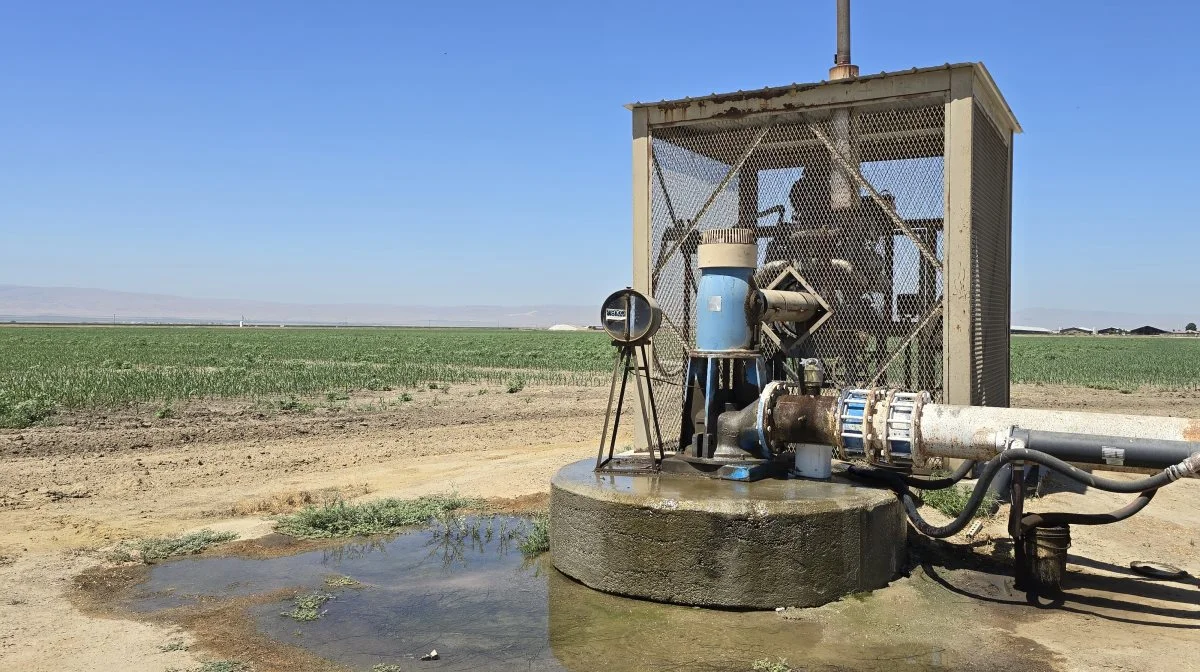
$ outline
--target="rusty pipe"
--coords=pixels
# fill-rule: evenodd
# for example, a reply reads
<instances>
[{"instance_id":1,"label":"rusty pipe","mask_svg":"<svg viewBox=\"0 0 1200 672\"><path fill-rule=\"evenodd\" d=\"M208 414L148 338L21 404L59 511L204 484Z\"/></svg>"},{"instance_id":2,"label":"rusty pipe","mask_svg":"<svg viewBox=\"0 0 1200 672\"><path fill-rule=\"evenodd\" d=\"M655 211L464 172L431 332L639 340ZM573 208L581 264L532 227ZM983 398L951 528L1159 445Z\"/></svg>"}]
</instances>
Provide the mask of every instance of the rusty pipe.
<instances>
[{"instance_id":1,"label":"rusty pipe","mask_svg":"<svg viewBox=\"0 0 1200 672\"><path fill-rule=\"evenodd\" d=\"M849 65L851 62L850 43L850 0L837 0L837 49L835 57L835 65Z\"/></svg>"}]
</instances>

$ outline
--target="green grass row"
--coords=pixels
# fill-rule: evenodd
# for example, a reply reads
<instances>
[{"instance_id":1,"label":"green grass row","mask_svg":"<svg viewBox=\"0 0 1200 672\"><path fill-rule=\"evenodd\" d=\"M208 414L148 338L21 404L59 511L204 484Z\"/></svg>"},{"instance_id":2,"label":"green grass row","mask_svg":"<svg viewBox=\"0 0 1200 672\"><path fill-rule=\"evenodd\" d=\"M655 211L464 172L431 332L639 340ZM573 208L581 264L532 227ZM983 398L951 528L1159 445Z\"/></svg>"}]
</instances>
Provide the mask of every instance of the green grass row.
<instances>
[{"instance_id":1,"label":"green grass row","mask_svg":"<svg viewBox=\"0 0 1200 672\"><path fill-rule=\"evenodd\" d=\"M352 390L408 389L428 386L429 382L500 385L519 390L525 383L561 385L603 385L608 381L615 352L603 333L482 329L334 329L330 328L246 329L173 327L0 327L0 427L21 427L40 421L58 409L123 407L136 402L164 403L197 398L239 398L261 400L343 393ZM1012 337L1012 381L1019 383L1074 385L1108 389L1195 389L1200 387L1200 339L1155 337Z\"/></svg>"},{"instance_id":2,"label":"green grass row","mask_svg":"<svg viewBox=\"0 0 1200 672\"><path fill-rule=\"evenodd\" d=\"M423 387L429 382L511 385L513 381L560 385L600 385L608 381L615 352L601 333L466 329L265 329L125 327L14 327L0 329L0 416L36 418L50 408L118 407L134 402L161 402L197 398L268 398L283 395L312 395L341 390L375 390Z\"/></svg>"},{"instance_id":3,"label":"green grass row","mask_svg":"<svg viewBox=\"0 0 1200 672\"><path fill-rule=\"evenodd\" d=\"M1011 381L1017 383L1069 385L1103 389L1132 390L1143 387L1166 389L1200 389L1200 338L1163 337L1041 336L1013 336L1011 346Z\"/></svg>"}]
</instances>

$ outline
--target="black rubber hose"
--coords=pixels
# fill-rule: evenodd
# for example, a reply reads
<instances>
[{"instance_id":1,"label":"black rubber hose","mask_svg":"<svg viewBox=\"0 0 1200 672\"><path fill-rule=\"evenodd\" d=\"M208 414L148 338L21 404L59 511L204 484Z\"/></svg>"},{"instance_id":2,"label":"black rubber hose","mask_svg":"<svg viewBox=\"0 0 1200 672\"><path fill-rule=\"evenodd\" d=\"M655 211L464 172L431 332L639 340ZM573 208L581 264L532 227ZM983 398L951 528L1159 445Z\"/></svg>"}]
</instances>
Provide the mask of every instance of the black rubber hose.
<instances>
[{"instance_id":1,"label":"black rubber hose","mask_svg":"<svg viewBox=\"0 0 1200 672\"><path fill-rule=\"evenodd\" d=\"M1112 512L1097 514L1067 513L1063 512L1037 513L1025 515L1021 520L1021 528L1023 532L1039 527L1045 527L1063 525L1100 525L1118 522L1126 519L1139 512L1147 506L1156 494L1158 490L1150 490L1141 493L1131 502L1125 506Z\"/></svg>"},{"instance_id":2,"label":"black rubber hose","mask_svg":"<svg viewBox=\"0 0 1200 672\"><path fill-rule=\"evenodd\" d=\"M902 480L909 486L923 490L935 490L948 488L956 484L964 478L976 465L976 461L964 461L950 476L936 479L926 479L904 474L899 475Z\"/></svg>"},{"instance_id":3,"label":"black rubber hose","mask_svg":"<svg viewBox=\"0 0 1200 672\"><path fill-rule=\"evenodd\" d=\"M925 535L936 538L943 538L959 533L971 520L984 499L989 484L1003 466L1014 461L1031 462L1043 465L1079 482L1105 491L1131 493L1155 490L1179 478L1178 470L1171 468L1152 476L1134 481L1119 481L1090 474L1050 455L1024 448L1009 448L987 463L962 512L952 521L946 525L937 527L931 525L920 516L912 493L908 491L907 484L898 474L853 466L847 471L851 474L888 482L900 497L912 524ZM1189 458L1194 467L1200 468L1200 453Z\"/></svg>"}]
</instances>

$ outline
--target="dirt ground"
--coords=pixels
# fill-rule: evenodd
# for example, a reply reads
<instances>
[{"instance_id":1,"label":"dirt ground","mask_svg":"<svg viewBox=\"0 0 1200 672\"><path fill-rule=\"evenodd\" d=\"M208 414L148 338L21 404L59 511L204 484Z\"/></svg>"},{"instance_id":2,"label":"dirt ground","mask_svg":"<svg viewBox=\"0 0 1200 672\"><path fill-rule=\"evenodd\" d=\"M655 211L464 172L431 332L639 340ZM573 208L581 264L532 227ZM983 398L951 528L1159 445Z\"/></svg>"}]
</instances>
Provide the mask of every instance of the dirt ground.
<instances>
[{"instance_id":1,"label":"dirt ground","mask_svg":"<svg viewBox=\"0 0 1200 672\"><path fill-rule=\"evenodd\" d=\"M607 389L544 387L508 394L498 387L480 395L478 386L414 392L411 401L400 401L400 392L378 393L302 412L259 412L234 403L194 404L177 408L178 418L155 418L151 412L62 416L56 426L0 431L0 669L71 671L187 668L210 654L202 650L160 652L169 640L192 636L166 624L101 617L80 610L71 598L76 576L101 561L103 549L121 541L208 527L255 538L271 531L269 515L330 497L412 496L452 490L486 499L531 496L546 492L551 474L563 464L595 454ZM1135 522L1073 530L1072 569L1088 577L1078 602L1011 622L1011 635L1032 639L1056 654L1056 669L1200 669L1200 583L1155 583L1136 580L1125 568L1132 559L1169 562L1200 576L1200 480L1167 487ZM1200 393L1150 393L1016 385L1013 396L1016 406L1200 417ZM1035 502L1029 509L1110 510L1124 502L1117 495L1056 493ZM981 547L1003 538L1003 520L995 520L972 543ZM994 588L958 586L966 599L996 599ZM977 623L954 636L979 636L988 627Z\"/></svg>"}]
</instances>

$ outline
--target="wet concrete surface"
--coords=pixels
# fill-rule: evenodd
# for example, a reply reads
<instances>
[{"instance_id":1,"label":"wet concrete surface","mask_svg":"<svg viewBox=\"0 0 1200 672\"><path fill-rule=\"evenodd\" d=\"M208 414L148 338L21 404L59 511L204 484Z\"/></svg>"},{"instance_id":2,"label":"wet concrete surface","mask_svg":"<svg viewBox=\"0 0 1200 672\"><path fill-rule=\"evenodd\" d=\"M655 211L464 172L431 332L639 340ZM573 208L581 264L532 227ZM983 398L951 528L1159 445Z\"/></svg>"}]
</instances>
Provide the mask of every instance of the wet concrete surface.
<instances>
[{"instance_id":1,"label":"wet concrete surface","mask_svg":"<svg viewBox=\"0 0 1200 672\"><path fill-rule=\"evenodd\" d=\"M853 593L884 587L900 573L905 557L906 524L899 501L889 490L858 484L836 476L831 480L777 479L743 482L665 474L634 476L594 472L591 460L565 465L551 481L550 525L555 568L589 586L607 592L679 604L733 608L813 607Z\"/></svg>"},{"instance_id":2,"label":"wet concrete surface","mask_svg":"<svg viewBox=\"0 0 1200 672\"><path fill-rule=\"evenodd\" d=\"M130 589L123 599L125 609L158 618L206 604L241 601L247 603L249 636L264 636L352 670L368 670L377 663L397 663L405 670L749 670L754 660L786 658L793 669L817 670L1050 669L1053 656L1033 642L1004 634L1007 617L980 603L962 603L961 596L917 575L875 594L861 594L818 609L790 609L786 612L712 610L624 598L592 590L555 571L547 556L528 561L516 548L514 531L530 523L518 517L471 518L386 539L365 540L276 558L204 557L154 565L146 581ZM322 590L335 595L318 621L300 622L279 615L291 607L290 595ZM949 622L991 618L989 630L962 641L945 635ZM356 587L326 588L329 576L347 576L361 583ZM419 662L420 655L437 648L440 660Z\"/></svg>"}]
</instances>

